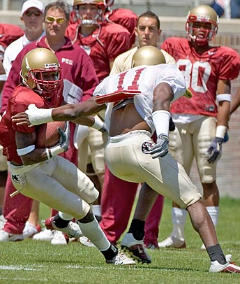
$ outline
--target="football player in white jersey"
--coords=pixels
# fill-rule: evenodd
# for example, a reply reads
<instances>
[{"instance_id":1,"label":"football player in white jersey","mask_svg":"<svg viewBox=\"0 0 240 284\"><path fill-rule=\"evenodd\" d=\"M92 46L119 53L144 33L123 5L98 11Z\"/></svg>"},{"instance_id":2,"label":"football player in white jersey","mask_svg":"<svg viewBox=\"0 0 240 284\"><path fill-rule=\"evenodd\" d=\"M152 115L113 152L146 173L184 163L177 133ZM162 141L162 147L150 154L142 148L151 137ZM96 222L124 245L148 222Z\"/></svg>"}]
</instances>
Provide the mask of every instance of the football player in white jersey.
<instances>
[{"instance_id":1,"label":"football player in white jersey","mask_svg":"<svg viewBox=\"0 0 240 284\"><path fill-rule=\"evenodd\" d=\"M155 55L158 51L161 62L163 55L159 49L147 46L138 49L133 58L133 64L140 65L125 72L107 77L95 89L94 96L102 98L107 94L117 95L131 92L136 94L132 99L122 100L108 107L106 118L107 126L110 135L105 150L105 156L107 164L112 173L120 178L133 182L142 183L146 182L152 188L159 193L172 199L180 206L188 210L194 228L199 234L205 246L211 261L209 272L229 272L240 273L240 267L229 263L229 257L225 257L218 242L213 223L201 199L201 195L180 164L176 162L168 152L168 137L170 113L169 109L172 102L185 94L186 88L183 75L175 65L162 64L154 66L147 66L141 64L157 64ZM59 120L71 120L79 123L88 116L101 110L105 106L97 104L97 99L93 98L78 105L67 105L50 110L40 109L36 111L36 107L32 107L24 113L19 114L12 118L15 123L19 124L28 122L33 125ZM127 238L136 243L137 232L127 234ZM157 144L150 138L155 130L157 135ZM139 58L139 52L143 61L135 62L135 58Z\"/></svg>"}]
</instances>

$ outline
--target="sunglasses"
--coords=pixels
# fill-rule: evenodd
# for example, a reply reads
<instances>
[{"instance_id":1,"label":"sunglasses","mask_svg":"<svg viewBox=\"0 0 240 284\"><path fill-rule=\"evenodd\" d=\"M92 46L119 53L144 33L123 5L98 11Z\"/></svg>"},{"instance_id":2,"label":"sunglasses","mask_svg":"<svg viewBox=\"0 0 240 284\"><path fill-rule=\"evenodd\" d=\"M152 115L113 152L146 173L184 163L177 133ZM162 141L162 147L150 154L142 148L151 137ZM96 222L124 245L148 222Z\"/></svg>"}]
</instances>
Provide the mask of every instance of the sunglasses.
<instances>
[{"instance_id":1,"label":"sunglasses","mask_svg":"<svg viewBox=\"0 0 240 284\"><path fill-rule=\"evenodd\" d=\"M49 17L46 17L45 21L48 23L52 24L52 22L53 24L56 20L57 24L63 24L66 20L65 19L61 17L57 18L51 16L47 16Z\"/></svg>"},{"instance_id":2,"label":"sunglasses","mask_svg":"<svg viewBox=\"0 0 240 284\"><path fill-rule=\"evenodd\" d=\"M43 14L41 12L35 11L27 11L26 10L25 15L29 17L33 15L37 17L41 16Z\"/></svg>"}]
</instances>

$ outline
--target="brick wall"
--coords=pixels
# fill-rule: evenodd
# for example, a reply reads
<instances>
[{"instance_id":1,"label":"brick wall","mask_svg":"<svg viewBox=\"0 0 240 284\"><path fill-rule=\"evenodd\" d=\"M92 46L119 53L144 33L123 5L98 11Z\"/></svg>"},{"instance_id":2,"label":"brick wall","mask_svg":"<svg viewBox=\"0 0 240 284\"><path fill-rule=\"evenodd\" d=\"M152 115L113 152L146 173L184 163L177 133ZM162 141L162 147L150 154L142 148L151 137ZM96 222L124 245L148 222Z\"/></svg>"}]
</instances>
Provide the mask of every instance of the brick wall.
<instances>
[{"instance_id":1,"label":"brick wall","mask_svg":"<svg viewBox=\"0 0 240 284\"><path fill-rule=\"evenodd\" d=\"M217 184L218 184L221 196L228 196L236 198L240 198L240 106L231 117L229 127L229 135L230 139L227 143L223 145L223 154L221 159L218 163L217 172ZM231 47L240 52L240 35L228 33L219 33L214 40L214 44L219 45L223 45ZM170 36L178 36L185 37L185 32L175 31L170 31L162 33L162 41L166 38ZM191 178L198 186L201 190L201 185L199 181L198 175L195 163L194 164L191 173ZM237 88L240 87L240 80L239 76L236 80L232 81L232 97L236 92Z\"/></svg>"}]
</instances>

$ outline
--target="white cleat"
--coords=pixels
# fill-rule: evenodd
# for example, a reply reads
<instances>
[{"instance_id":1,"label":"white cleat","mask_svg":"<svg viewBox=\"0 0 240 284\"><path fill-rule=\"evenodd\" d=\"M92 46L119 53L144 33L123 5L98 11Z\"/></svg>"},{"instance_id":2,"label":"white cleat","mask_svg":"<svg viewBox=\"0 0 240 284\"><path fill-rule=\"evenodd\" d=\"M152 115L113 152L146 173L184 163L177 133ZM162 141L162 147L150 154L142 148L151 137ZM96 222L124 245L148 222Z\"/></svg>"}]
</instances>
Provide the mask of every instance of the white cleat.
<instances>
[{"instance_id":1,"label":"white cleat","mask_svg":"<svg viewBox=\"0 0 240 284\"><path fill-rule=\"evenodd\" d=\"M118 252L118 253L113 259L105 261L110 264L111 263L115 265L134 265L136 264L135 260L134 260L126 255L126 254L122 252Z\"/></svg>"},{"instance_id":2,"label":"white cleat","mask_svg":"<svg viewBox=\"0 0 240 284\"><path fill-rule=\"evenodd\" d=\"M185 239L181 240L180 239L173 237L175 236L170 236L163 241L158 243L159 248L186 248L186 244L184 240Z\"/></svg>"},{"instance_id":3,"label":"white cleat","mask_svg":"<svg viewBox=\"0 0 240 284\"><path fill-rule=\"evenodd\" d=\"M70 221L66 227L62 228L57 227L54 221L54 217L51 217L45 220L45 225L47 229L53 230L57 230L62 231L62 232L67 234L70 238L74 238L77 239L83 236L80 228L78 224L74 222Z\"/></svg>"},{"instance_id":4,"label":"white cleat","mask_svg":"<svg viewBox=\"0 0 240 284\"><path fill-rule=\"evenodd\" d=\"M216 272L233 273L240 273L240 266L235 265L235 264L230 262L231 258L231 255L227 255L225 256L227 263L225 264L221 264L217 261L215 261L211 262L210 269L209 267L209 272L218 273Z\"/></svg>"},{"instance_id":5,"label":"white cleat","mask_svg":"<svg viewBox=\"0 0 240 284\"><path fill-rule=\"evenodd\" d=\"M79 242L83 245L89 247L95 247L95 246L87 237L83 236L79 238Z\"/></svg>"},{"instance_id":6,"label":"white cleat","mask_svg":"<svg viewBox=\"0 0 240 284\"><path fill-rule=\"evenodd\" d=\"M53 234L53 239L52 237L51 244L54 245L67 245L68 242L67 241L63 233L63 232L56 230L55 230Z\"/></svg>"},{"instance_id":7,"label":"white cleat","mask_svg":"<svg viewBox=\"0 0 240 284\"><path fill-rule=\"evenodd\" d=\"M41 229L40 226L37 226L37 227L32 224L31 223L27 221L23 230L23 237L24 239L33 237L33 235L34 235L39 232L40 232Z\"/></svg>"},{"instance_id":8,"label":"white cleat","mask_svg":"<svg viewBox=\"0 0 240 284\"><path fill-rule=\"evenodd\" d=\"M12 234L7 232L2 229L1 231L0 229L0 242L18 241L22 241L23 239L23 234Z\"/></svg>"},{"instance_id":9,"label":"white cleat","mask_svg":"<svg viewBox=\"0 0 240 284\"><path fill-rule=\"evenodd\" d=\"M6 220L3 215L0 215L0 228L1 230L4 226L6 222Z\"/></svg>"},{"instance_id":10,"label":"white cleat","mask_svg":"<svg viewBox=\"0 0 240 284\"><path fill-rule=\"evenodd\" d=\"M52 230L44 229L44 230L34 235L32 239L34 240L41 241L48 241L50 242L53 238L54 232Z\"/></svg>"}]
</instances>

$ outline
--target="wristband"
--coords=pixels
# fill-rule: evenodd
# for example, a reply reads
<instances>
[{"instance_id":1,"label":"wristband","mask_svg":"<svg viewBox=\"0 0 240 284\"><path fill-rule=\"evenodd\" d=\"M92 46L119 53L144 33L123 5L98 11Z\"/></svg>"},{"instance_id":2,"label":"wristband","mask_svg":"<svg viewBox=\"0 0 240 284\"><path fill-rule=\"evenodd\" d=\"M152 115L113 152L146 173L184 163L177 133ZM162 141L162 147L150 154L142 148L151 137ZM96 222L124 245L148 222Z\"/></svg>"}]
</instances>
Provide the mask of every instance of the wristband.
<instances>
[{"instance_id":1,"label":"wristband","mask_svg":"<svg viewBox=\"0 0 240 284\"><path fill-rule=\"evenodd\" d=\"M217 102L223 101L227 101L231 102L231 94L219 94L216 96Z\"/></svg>"},{"instance_id":2,"label":"wristband","mask_svg":"<svg viewBox=\"0 0 240 284\"><path fill-rule=\"evenodd\" d=\"M56 145L56 146L50 148L46 148L46 152L47 158L48 160L55 156L64 152L64 150L60 145Z\"/></svg>"},{"instance_id":3,"label":"wristband","mask_svg":"<svg viewBox=\"0 0 240 284\"><path fill-rule=\"evenodd\" d=\"M153 121L156 131L157 136L161 135L159 134L163 134L167 136L168 136L169 130L169 126L170 114L168 111L164 110L157 110L152 113L152 117Z\"/></svg>"},{"instance_id":4,"label":"wristband","mask_svg":"<svg viewBox=\"0 0 240 284\"><path fill-rule=\"evenodd\" d=\"M224 138L225 134L227 130L227 126L222 125L218 125L220 126L217 126L216 131L216 137L223 138Z\"/></svg>"},{"instance_id":5,"label":"wristband","mask_svg":"<svg viewBox=\"0 0 240 284\"><path fill-rule=\"evenodd\" d=\"M21 156L25 155L35 150L35 145L32 145L28 146L24 148L17 149L17 153L20 157Z\"/></svg>"},{"instance_id":6,"label":"wristband","mask_svg":"<svg viewBox=\"0 0 240 284\"><path fill-rule=\"evenodd\" d=\"M31 104L25 112L28 116L29 120L32 126L33 125L37 125L53 121L52 114L52 108L48 109L44 109L38 108L33 104Z\"/></svg>"},{"instance_id":7,"label":"wristband","mask_svg":"<svg viewBox=\"0 0 240 284\"><path fill-rule=\"evenodd\" d=\"M93 125L91 127L98 130L102 129L104 126L104 122L99 118L100 117L96 115L95 118L94 116L95 121Z\"/></svg>"}]
</instances>

